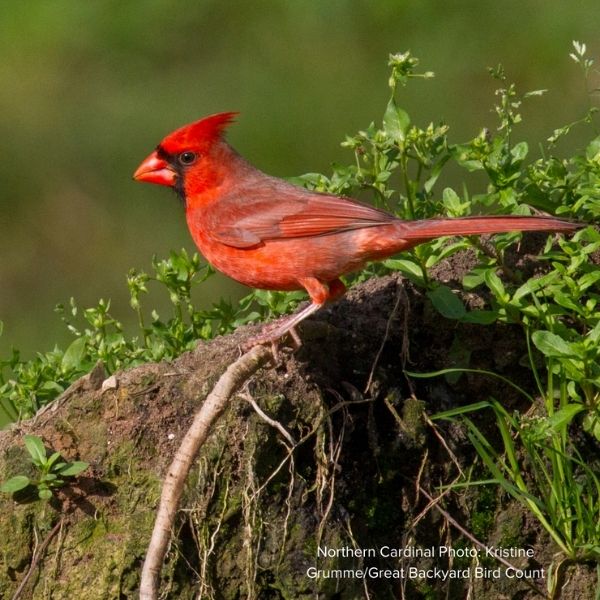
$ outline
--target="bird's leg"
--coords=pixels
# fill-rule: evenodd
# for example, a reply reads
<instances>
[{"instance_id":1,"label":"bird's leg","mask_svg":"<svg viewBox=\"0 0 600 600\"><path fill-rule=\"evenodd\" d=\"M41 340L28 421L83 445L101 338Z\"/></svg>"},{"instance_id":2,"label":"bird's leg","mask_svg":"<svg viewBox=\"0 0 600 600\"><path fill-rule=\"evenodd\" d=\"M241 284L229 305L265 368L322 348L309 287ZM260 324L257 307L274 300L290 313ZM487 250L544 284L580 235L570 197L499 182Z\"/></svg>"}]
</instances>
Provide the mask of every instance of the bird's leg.
<instances>
[{"instance_id":1,"label":"bird's leg","mask_svg":"<svg viewBox=\"0 0 600 600\"><path fill-rule=\"evenodd\" d=\"M334 300L343 295L346 290L345 286L341 280L337 279L326 284L315 278L306 278L299 281L309 294L312 302L307 306L298 312L284 319L273 328L267 326L260 334L250 339L247 344L249 346L268 343L272 345L274 354L276 355L278 343L286 334L290 334L297 347L301 346L301 341L296 330L297 325L309 316L321 308L326 302Z\"/></svg>"},{"instance_id":2,"label":"bird's leg","mask_svg":"<svg viewBox=\"0 0 600 600\"><path fill-rule=\"evenodd\" d=\"M339 278L329 282L328 285L328 295L326 301L329 302L336 300L345 294L347 288L343 282Z\"/></svg>"}]
</instances>

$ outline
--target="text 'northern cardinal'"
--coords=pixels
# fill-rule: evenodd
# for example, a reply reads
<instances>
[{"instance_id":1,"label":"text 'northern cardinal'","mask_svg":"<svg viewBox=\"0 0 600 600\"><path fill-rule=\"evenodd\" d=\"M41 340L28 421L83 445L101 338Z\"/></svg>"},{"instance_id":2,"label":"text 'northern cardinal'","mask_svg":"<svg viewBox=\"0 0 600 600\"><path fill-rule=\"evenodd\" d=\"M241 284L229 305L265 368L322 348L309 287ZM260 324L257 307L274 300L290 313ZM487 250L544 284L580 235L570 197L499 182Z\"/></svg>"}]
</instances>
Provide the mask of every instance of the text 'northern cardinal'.
<instances>
[{"instance_id":1,"label":"text 'northern cardinal'","mask_svg":"<svg viewBox=\"0 0 600 600\"><path fill-rule=\"evenodd\" d=\"M336 299L346 291L340 276L360 269L369 261L380 260L428 240L444 236L483 234L513 231L573 231L581 225L548 216L487 216L403 221L388 213L348 198L309 191L263 173L248 163L224 140L223 133L236 114L228 112L213 115L183 127L168 135L142 163L134 174L134 179L173 187L184 200L188 227L196 244L209 263L233 279L251 287L274 290L307 290L312 303L257 341L271 343L290 331L301 321L329 301Z\"/></svg>"}]
</instances>

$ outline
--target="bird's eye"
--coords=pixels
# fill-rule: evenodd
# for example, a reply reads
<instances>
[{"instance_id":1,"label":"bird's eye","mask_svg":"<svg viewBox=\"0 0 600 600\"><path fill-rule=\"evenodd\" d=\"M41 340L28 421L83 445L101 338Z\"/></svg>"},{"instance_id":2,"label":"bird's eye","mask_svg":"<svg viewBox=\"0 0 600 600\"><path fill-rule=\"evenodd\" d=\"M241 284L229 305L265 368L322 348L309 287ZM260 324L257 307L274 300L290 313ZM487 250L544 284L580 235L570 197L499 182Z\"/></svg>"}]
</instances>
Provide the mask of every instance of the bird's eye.
<instances>
[{"instance_id":1,"label":"bird's eye","mask_svg":"<svg viewBox=\"0 0 600 600\"><path fill-rule=\"evenodd\" d=\"M185 151L178 155L178 160L181 165L188 166L193 164L197 159L197 154L191 151Z\"/></svg>"}]
</instances>

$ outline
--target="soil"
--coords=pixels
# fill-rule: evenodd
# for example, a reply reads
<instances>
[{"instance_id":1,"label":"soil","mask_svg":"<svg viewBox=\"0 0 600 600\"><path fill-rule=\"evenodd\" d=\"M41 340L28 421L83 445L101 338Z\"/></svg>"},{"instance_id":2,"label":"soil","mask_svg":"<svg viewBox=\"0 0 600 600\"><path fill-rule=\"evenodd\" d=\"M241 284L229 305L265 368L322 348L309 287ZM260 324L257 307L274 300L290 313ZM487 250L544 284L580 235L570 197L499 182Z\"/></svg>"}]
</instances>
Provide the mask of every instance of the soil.
<instances>
[{"instance_id":1,"label":"soil","mask_svg":"<svg viewBox=\"0 0 600 600\"><path fill-rule=\"evenodd\" d=\"M282 351L277 362L261 370L233 400L200 453L187 483L162 578L162 598L266 599L457 598L526 600L541 597L557 549L536 520L493 485L455 490L433 505L427 501L469 468L473 480L489 477L479 463L464 426L456 422L429 419L435 413L495 397L511 412L530 409L525 398L498 379L470 373L416 379L407 372L426 373L454 366L496 372L534 394L534 380L523 359L527 351L518 326L465 324L440 317L421 291L399 276L386 276L356 286L341 301L321 311L302 328L303 345L297 352ZM151 533L163 476L181 439L206 395L257 327L249 326L205 344L169 363L149 364L116 374L116 386L101 386L104 376L86 379L69 395L35 418L0 434L0 480L31 469L20 438L27 432L41 436L48 449L89 462L91 467L46 504L24 496L0 498L0 598L10 598L26 574L39 547L55 525L60 522L28 580L21 598L137 598L141 567ZM576 564L563 566L563 600L593 598L596 581L595 566ZM506 559L529 575L518 577L463 535L465 530L488 546L529 550L531 555ZM436 268L435 277L451 286L472 268L473 256L462 252ZM536 274L543 266L531 254L539 249L534 235L513 259L513 270ZM291 455L280 432L261 418L243 398L249 395L298 442ZM490 410L470 415L490 440L500 439ZM482 306L486 299L474 291L461 297L470 306ZM487 570L482 577L474 576L476 566ZM406 554L401 558L390 556L395 548ZM355 571L372 568L364 579Z\"/></svg>"}]
</instances>

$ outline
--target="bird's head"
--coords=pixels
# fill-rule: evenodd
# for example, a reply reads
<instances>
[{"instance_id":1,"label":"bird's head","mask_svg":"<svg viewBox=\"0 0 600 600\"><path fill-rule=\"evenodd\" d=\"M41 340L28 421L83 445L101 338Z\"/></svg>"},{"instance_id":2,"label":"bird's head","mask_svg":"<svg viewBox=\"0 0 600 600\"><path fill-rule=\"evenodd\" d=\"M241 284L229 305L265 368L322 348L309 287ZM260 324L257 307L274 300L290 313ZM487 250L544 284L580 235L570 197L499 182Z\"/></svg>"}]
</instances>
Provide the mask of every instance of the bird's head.
<instances>
[{"instance_id":1,"label":"bird's head","mask_svg":"<svg viewBox=\"0 0 600 600\"><path fill-rule=\"evenodd\" d=\"M134 180L173 187L184 199L191 190L198 192L218 183L219 176L216 152L223 149L222 137L225 129L233 120L237 113L233 112L226 112L212 115L178 129L164 138L157 147L140 165L133 175Z\"/></svg>"}]
</instances>

